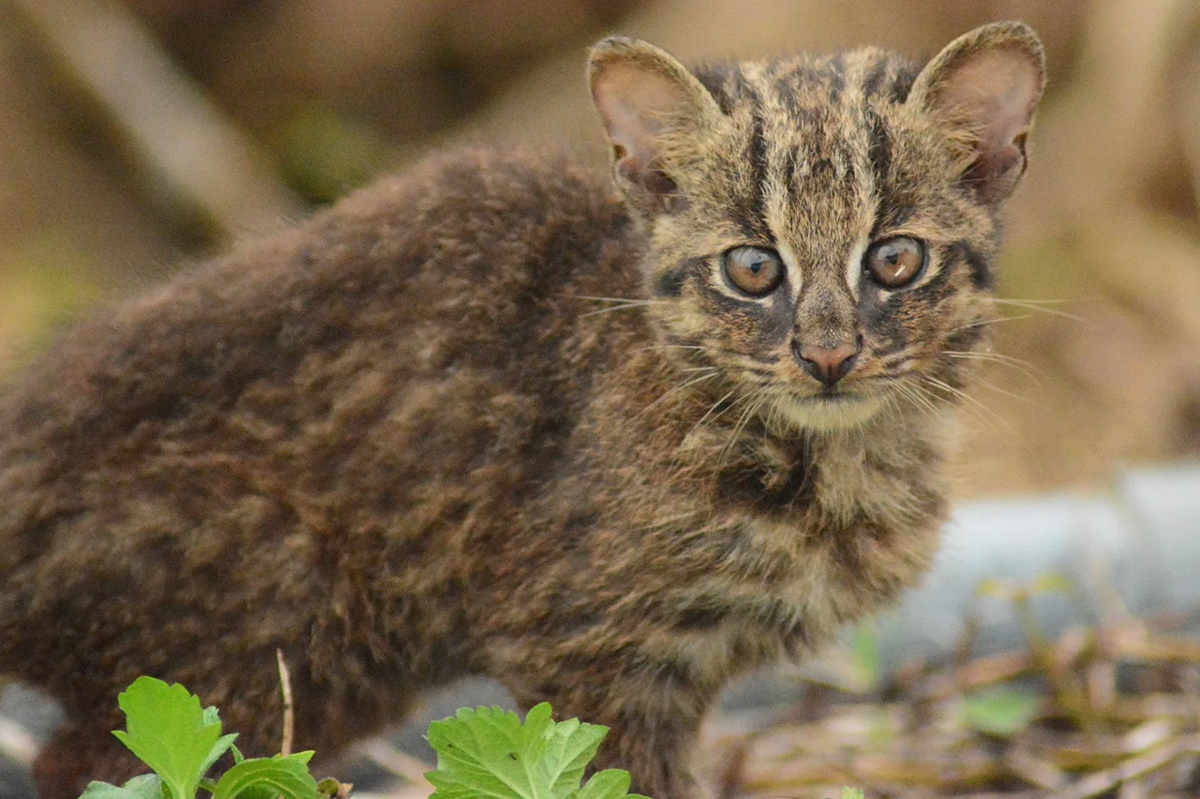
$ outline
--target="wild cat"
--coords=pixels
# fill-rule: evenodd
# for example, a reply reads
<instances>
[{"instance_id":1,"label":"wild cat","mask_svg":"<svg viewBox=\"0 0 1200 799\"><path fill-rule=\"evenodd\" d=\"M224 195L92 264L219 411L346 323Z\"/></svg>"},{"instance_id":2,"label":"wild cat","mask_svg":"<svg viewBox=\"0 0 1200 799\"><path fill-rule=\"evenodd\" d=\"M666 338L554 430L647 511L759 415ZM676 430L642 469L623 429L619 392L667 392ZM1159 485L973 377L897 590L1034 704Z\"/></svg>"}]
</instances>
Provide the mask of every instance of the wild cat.
<instances>
[{"instance_id":1,"label":"wild cat","mask_svg":"<svg viewBox=\"0 0 1200 799\"><path fill-rule=\"evenodd\" d=\"M598 765L629 768L637 791L662 799L683 799L698 791L688 765L700 722L729 677L782 657L803 657L845 623L890 601L929 567L945 510L946 423L969 376L963 355L984 346L1001 206L1025 169L1025 142L1045 78L1041 45L1021 23L994 23L965 34L923 66L877 49L688 69L644 41L610 37L590 51L590 90L613 151L613 181L559 156L474 148L443 154L357 193L286 234L250 245L79 325L8 388L0 405L0 669L61 699L68 719L40 754L34 776L44 799L76 796L89 778L122 780L135 766L116 738L115 694L141 673L181 682L220 708L246 753L267 753L281 718L276 648L290 664L298 746L326 755L402 717L420 691L472 673L496 677L524 707L549 699L557 713L611 726Z\"/></svg>"}]
</instances>

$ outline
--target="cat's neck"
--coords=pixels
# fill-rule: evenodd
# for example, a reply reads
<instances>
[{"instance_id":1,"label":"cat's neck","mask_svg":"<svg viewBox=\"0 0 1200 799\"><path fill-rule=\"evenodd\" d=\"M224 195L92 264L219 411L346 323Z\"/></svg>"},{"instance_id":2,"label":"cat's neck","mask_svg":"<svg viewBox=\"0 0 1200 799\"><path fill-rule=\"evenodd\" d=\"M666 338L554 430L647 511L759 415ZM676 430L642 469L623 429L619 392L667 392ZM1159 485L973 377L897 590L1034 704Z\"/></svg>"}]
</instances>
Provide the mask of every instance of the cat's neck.
<instances>
[{"instance_id":1,"label":"cat's neck","mask_svg":"<svg viewBox=\"0 0 1200 799\"><path fill-rule=\"evenodd\" d=\"M695 383L695 373L666 350L650 350L625 359L618 369L625 374L617 382L624 387L639 386L620 398L623 445L615 451L650 453L656 462L645 467L676 476L669 482L696 498L770 517L806 519L844 525L856 518L867 518L896 527L939 512L946 481L941 466L953 442L957 415L952 404L934 410L919 406L890 405L852 426L829 430L806 429L755 408L752 399L729 396L716 381Z\"/></svg>"}]
</instances>

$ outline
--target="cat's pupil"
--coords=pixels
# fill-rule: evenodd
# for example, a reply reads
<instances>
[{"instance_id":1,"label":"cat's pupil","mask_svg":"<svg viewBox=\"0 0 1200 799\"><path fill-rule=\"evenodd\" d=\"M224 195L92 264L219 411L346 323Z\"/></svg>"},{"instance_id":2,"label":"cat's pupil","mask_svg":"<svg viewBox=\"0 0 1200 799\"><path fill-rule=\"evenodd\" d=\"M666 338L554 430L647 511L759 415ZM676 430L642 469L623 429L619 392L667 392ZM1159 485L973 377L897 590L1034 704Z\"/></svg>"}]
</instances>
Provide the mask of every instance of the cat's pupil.
<instances>
[{"instance_id":1,"label":"cat's pupil","mask_svg":"<svg viewBox=\"0 0 1200 799\"><path fill-rule=\"evenodd\" d=\"M912 237L900 236L875 243L867 252L864 260L866 268L875 281L888 288L899 288L913 281L922 272L926 259L926 248L923 242Z\"/></svg>"},{"instance_id":2,"label":"cat's pupil","mask_svg":"<svg viewBox=\"0 0 1200 799\"><path fill-rule=\"evenodd\" d=\"M768 249L746 246L732 248L722 256L724 274L729 283L739 292L750 297L765 297L781 284L784 273L783 265L777 254Z\"/></svg>"}]
</instances>

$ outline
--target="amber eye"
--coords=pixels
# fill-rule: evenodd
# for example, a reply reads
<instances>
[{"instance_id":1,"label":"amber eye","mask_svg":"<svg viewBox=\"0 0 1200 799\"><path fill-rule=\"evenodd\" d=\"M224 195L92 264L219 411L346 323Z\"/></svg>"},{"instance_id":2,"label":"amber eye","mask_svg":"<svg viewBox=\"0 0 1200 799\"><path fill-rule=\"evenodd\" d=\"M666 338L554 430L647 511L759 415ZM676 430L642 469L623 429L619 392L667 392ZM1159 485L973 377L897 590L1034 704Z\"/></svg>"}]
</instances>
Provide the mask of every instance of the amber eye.
<instances>
[{"instance_id":1,"label":"amber eye","mask_svg":"<svg viewBox=\"0 0 1200 799\"><path fill-rule=\"evenodd\" d=\"M760 297L767 295L781 283L784 273L784 269L778 254L771 250L749 246L735 247L723 255L723 265L725 276L736 289L749 296Z\"/></svg>"},{"instance_id":2,"label":"amber eye","mask_svg":"<svg viewBox=\"0 0 1200 799\"><path fill-rule=\"evenodd\" d=\"M920 273L926 262L926 248L923 242L911 237L900 236L873 243L864 256L864 264L874 279L880 284L889 288L899 288L913 281Z\"/></svg>"}]
</instances>

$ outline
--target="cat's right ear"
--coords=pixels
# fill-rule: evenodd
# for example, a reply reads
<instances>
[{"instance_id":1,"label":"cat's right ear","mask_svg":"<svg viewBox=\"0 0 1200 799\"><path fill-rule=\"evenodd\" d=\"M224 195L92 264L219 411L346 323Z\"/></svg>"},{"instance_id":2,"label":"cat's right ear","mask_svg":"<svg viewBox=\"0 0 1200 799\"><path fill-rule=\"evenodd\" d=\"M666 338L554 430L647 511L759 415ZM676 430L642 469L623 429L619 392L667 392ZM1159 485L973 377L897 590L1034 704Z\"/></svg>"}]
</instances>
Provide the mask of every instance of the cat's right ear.
<instances>
[{"instance_id":1,"label":"cat's right ear","mask_svg":"<svg viewBox=\"0 0 1200 799\"><path fill-rule=\"evenodd\" d=\"M669 54L643 41L624 37L610 37L596 44L590 52L588 73L593 99L612 145L616 180L629 199L651 214L672 210L678 198L678 185L672 174L672 159L688 141L715 125L721 114L716 102L696 77Z\"/></svg>"}]
</instances>

